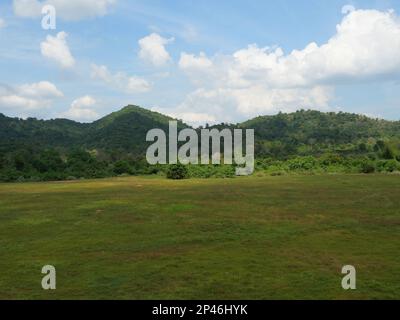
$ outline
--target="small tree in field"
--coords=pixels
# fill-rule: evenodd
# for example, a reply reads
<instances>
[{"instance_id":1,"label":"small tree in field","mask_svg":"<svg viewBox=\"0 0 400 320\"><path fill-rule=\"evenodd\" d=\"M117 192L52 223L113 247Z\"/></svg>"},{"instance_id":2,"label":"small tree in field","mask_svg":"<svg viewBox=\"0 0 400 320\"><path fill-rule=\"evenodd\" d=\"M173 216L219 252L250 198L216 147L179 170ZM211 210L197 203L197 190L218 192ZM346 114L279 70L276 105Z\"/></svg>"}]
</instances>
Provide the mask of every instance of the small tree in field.
<instances>
[{"instance_id":1,"label":"small tree in field","mask_svg":"<svg viewBox=\"0 0 400 320\"><path fill-rule=\"evenodd\" d=\"M361 163L361 172L367 174L374 173L375 171L375 166L372 162L368 161L365 161Z\"/></svg>"},{"instance_id":2,"label":"small tree in field","mask_svg":"<svg viewBox=\"0 0 400 320\"><path fill-rule=\"evenodd\" d=\"M188 176L188 171L187 167L181 164L173 164L168 167L167 174L167 178L170 179L179 180L186 179Z\"/></svg>"}]
</instances>

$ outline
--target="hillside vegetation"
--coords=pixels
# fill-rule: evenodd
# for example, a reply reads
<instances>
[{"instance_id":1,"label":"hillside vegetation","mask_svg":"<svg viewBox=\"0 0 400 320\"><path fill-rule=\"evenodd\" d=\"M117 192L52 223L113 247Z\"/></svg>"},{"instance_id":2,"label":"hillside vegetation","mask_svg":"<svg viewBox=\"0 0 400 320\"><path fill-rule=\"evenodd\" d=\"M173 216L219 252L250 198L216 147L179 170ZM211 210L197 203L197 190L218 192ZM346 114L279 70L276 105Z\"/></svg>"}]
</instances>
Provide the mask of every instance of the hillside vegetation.
<instances>
[{"instance_id":1,"label":"hillside vegetation","mask_svg":"<svg viewBox=\"0 0 400 320\"><path fill-rule=\"evenodd\" d=\"M96 178L125 174L164 174L168 168L161 166L148 166L145 160L145 152L150 143L145 142L146 132L157 127L168 132L168 123L173 118L135 106L128 106L93 123L83 124L65 119L47 120L10 118L0 114L0 181L27 181ZM255 129L257 170L270 174L284 174L290 172L391 172L399 170L400 151L400 122L372 119L361 115L345 113L327 113L303 110L293 113L259 117L237 124L221 124L212 127L218 129L229 128ZM190 177L233 176L234 172L231 167L221 166L190 166L188 169ZM180 120L179 129L189 127Z\"/></svg>"}]
</instances>

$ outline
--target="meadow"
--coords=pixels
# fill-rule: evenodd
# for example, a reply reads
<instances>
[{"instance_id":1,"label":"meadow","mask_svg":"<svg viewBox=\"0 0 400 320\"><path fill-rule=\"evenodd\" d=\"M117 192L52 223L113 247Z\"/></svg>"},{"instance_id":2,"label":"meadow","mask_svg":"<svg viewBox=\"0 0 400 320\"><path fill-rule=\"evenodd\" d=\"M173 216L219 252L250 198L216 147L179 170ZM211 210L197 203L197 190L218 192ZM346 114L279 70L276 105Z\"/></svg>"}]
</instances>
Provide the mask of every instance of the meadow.
<instances>
[{"instance_id":1,"label":"meadow","mask_svg":"<svg viewBox=\"0 0 400 320\"><path fill-rule=\"evenodd\" d=\"M400 175L375 175L349 174L345 175L297 175L173 181L158 177L125 177L97 180L40 183L0 184L0 299L400 299ZM41 287L41 267L49 264L55 266L57 271L57 290L44 291ZM343 291L341 267L350 264L357 268L357 290Z\"/></svg>"}]
</instances>

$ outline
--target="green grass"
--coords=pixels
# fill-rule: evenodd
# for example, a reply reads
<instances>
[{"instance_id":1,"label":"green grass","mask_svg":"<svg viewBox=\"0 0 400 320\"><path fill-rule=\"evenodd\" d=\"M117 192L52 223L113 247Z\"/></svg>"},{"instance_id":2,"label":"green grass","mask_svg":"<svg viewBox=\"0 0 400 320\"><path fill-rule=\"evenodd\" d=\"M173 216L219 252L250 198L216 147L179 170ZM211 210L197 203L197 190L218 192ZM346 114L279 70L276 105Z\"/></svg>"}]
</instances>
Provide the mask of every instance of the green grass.
<instances>
[{"instance_id":1,"label":"green grass","mask_svg":"<svg viewBox=\"0 0 400 320\"><path fill-rule=\"evenodd\" d=\"M0 299L386 299L400 299L400 175L323 175L312 176L247 177L243 178L173 181L157 178L120 178L104 180L52 183L0 184ZM57 291L45 291L41 289L41 267L49 263L57 268ZM341 287L341 267L349 263L357 268L357 291L344 291Z\"/></svg>"}]
</instances>

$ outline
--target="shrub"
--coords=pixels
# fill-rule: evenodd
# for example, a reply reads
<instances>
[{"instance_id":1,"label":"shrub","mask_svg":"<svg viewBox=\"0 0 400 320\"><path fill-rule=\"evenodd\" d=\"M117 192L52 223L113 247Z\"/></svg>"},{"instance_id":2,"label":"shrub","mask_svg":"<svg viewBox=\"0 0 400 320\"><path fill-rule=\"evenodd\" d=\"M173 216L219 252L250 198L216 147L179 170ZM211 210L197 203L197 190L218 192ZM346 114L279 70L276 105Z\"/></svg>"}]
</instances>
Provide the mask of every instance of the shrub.
<instances>
[{"instance_id":1,"label":"shrub","mask_svg":"<svg viewBox=\"0 0 400 320\"><path fill-rule=\"evenodd\" d=\"M117 175L126 174L131 174L132 172L132 170L128 162L123 160L119 160L121 161L117 161L114 165L114 173L119 174Z\"/></svg>"},{"instance_id":2,"label":"shrub","mask_svg":"<svg viewBox=\"0 0 400 320\"><path fill-rule=\"evenodd\" d=\"M215 177L220 178L232 178L236 176L236 171L234 166L230 165L221 165L223 166L218 166L216 171L215 173Z\"/></svg>"},{"instance_id":3,"label":"shrub","mask_svg":"<svg viewBox=\"0 0 400 320\"><path fill-rule=\"evenodd\" d=\"M377 171L382 172L392 172L396 171L400 169L400 165L397 161L393 159L394 160L383 160L377 161L376 166Z\"/></svg>"},{"instance_id":4,"label":"shrub","mask_svg":"<svg viewBox=\"0 0 400 320\"><path fill-rule=\"evenodd\" d=\"M397 161L395 160L390 160L386 162L385 167L386 171L389 172L393 172L398 170L399 169L399 165Z\"/></svg>"},{"instance_id":5,"label":"shrub","mask_svg":"<svg viewBox=\"0 0 400 320\"><path fill-rule=\"evenodd\" d=\"M361 163L361 172L367 174L376 172L375 171L375 167L373 163L368 161L365 161Z\"/></svg>"},{"instance_id":6,"label":"shrub","mask_svg":"<svg viewBox=\"0 0 400 320\"><path fill-rule=\"evenodd\" d=\"M393 151L389 146L385 146L385 147L382 153L382 158L384 159L391 160L389 159L394 159L395 157L395 155Z\"/></svg>"},{"instance_id":7,"label":"shrub","mask_svg":"<svg viewBox=\"0 0 400 320\"><path fill-rule=\"evenodd\" d=\"M333 154L329 153L331 154L326 154L322 155L320 159L320 163L324 166L327 166L341 164L343 163L343 158L338 154Z\"/></svg>"},{"instance_id":8,"label":"shrub","mask_svg":"<svg viewBox=\"0 0 400 320\"><path fill-rule=\"evenodd\" d=\"M314 169L316 166L316 161L314 157L310 156L306 157L297 157L292 159L288 161L288 166L289 170L293 171L298 170L302 170L306 171Z\"/></svg>"},{"instance_id":9,"label":"shrub","mask_svg":"<svg viewBox=\"0 0 400 320\"><path fill-rule=\"evenodd\" d=\"M188 171L187 167L181 164L175 164L169 166L167 172L167 178L170 179L178 180L185 179L188 177Z\"/></svg>"}]
</instances>

